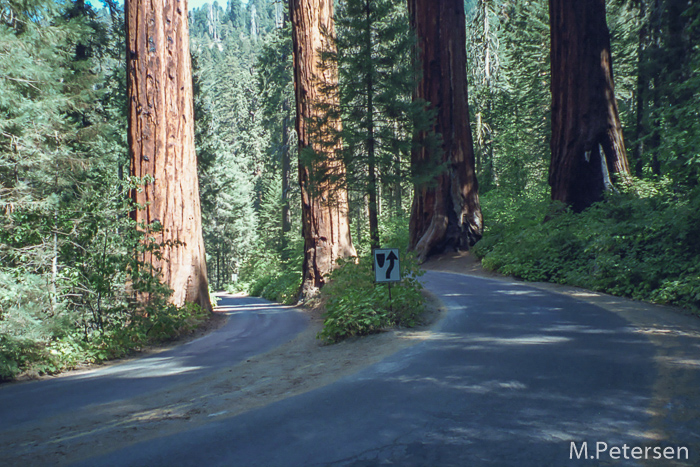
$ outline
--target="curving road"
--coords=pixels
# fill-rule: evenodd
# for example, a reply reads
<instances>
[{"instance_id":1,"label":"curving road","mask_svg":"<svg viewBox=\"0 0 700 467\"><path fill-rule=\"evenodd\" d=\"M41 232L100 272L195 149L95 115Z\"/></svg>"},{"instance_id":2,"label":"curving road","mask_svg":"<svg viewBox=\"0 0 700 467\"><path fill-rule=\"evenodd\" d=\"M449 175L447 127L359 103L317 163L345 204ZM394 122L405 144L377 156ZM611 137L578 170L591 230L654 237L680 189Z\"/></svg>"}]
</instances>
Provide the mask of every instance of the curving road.
<instances>
[{"instance_id":1,"label":"curving road","mask_svg":"<svg viewBox=\"0 0 700 467\"><path fill-rule=\"evenodd\" d=\"M654 447L687 447L690 459L668 460L653 465L700 465L700 417L696 417L700 382L700 334L691 317L671 317L650 327L631 322L604 308L573 297L514 282L435 272L425 274L425 286L440 298L448 310L446 317L419 343L353 375L316 390L237 415L210 414L211 421L128 444L111 452L108 445L77 465L174 466L486 466L645 465L648 461L633 458L633 452L655 456ZM221 368L232 359L242 359L291 338L307 324L303 317L290 309L265 308L245 313L244 308L261 306L255 299L239 299L238 311L225 329L168 353L81 376L0 388L0 414L4 431L11 424L36 423L37 418L115 401L120 397L154 389L148 384L174 384ZM571 460L573 441L579 456L586 441L590 459ZM165 378L146 378L154 369L168 374ZM0 434L1 449L18 449L17 444L2 447L4 432Z\"/></svg>"}]
</instances>

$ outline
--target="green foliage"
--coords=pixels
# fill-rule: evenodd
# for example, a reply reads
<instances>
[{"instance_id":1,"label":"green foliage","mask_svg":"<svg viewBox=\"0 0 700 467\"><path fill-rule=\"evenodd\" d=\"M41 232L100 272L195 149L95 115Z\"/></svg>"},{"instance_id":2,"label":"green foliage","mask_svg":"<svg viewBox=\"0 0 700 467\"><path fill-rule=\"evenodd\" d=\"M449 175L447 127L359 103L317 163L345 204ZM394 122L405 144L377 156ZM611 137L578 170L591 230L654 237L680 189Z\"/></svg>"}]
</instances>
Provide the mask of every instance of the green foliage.
<instances>
[{"instance_id":1,"label":"green foliage","mask_svg":"<svg viewBox=\"0 0 700 467\"><path fill-rule=\"evenodd\" d=\"M308 122L310 139L315 143L314 149L309 148L300 155L300 162L310 168L311 190L316 186L330 186L349 193L350 215L357 228L360 237L364 229L362 224L369 223L369 233L376 243L379 236L379 222L385 209L390 216L403 216L405 207L409 204L413 184L431 181L442 168L436 161L418 169L410 164L411 151L421 144L430 145L437 162L440 150L438 139L431 130L435 113L427 109L426 103L412 98L420 68L413 63L412 56L416 42L409 23L406 3L398 0L349 0L339 5L336 15L336 39L328 38L329 49L319 51L319 65L327 75L338 74L338 82L325 82L320 88L320 95L313 105L320 116ZM331 156L344 162L344 171L336 170L335 165L324 163ZM332 124L342 120L342 125ZM421 132L424 137L416 137Z\"/></svg>"},{"instance_id":2,"label":"green foliage","mask_svg":"<svg viewBox=\"0 0 700 467\"><path fill-rule=\"evenodd\" d=\"M468 12L469 56L469 102L480 194L496 188L509 190L513 196L530 196L530 191L539 192L546 181L549 152L550 112L549 65L549 29L548 4L546 0L519 2L507 0L477 0Z\"/></svg>"},{"instance_id":3,"label":"green foliage","mask_svg":"<svg viewBox=\"0 0 700 467\"><path fill-rule=\"evenodd\" d=\"M101 361L184 332L201 318L201 311L190 308L177 309L166 303L171 291L158 281L158 272L143 260L144 254L159 255L169 244L155 244L150 235L159 226L137 226L128 216L132 208L127 195L129 189L139 189L142 181L128 179L123 175L126 162L126 83L124 55L123 13L117 9L94 11L88 3L40 0L32 2L11 2L0 9L0 138L0 341L0 380L10 379L23 372L54 373L86 361Z\"/></svg>"},{"instance_id":4,"label":"green foliage","mask_svg":"<svg viewBox=\"0 0 700 467\"><path fill-rule=\"evenodd\" d=\"M268 265L260 262L263 258L278 257L285 248L281 213L283 204L281 166L282 153L292 154L293 143L290 139L293 127L291 118L293 97L291 74L291 36L289 28L280 28L283 10L281 3L253 0L246 2L230 1L225 12L216 2L190 11L191 48L195 61L195 105L196 135L205 245L210 282L217 289L227 288L246 289L258 277L270 273ZM288 175L289 184L284 197L290 206L296 206L294 183ZM251 272L251 265L264 264L260 273ZM294 166L290 166L286 172L293 173ZM242 284L232 284L238 277Z\"/></svg>"},{"instance_id":5,"label":"green foliage","mask_svg":"<svg viewBox=\"0 0 700 467\"><path fill-rule=\"evenodd\" d=\"M424 309L424 300L421 292L422 286L417 278L423 274L412 255L400 253L400 261L402 282L391 284L391 300L389 296L389 286L385 284L375 284L371 256L364 256L340 261L338 266L330 275L329 281L321 291L321 302L325 304L326 311L324 319L324 326L318 337L329 342L336 342L349 337L376 333L393 326L402 326L411 327L417 324L418 320Z\"/></svg>"},{"instance_id":6,"label":"green foliage","mask_svg":"<svg viewBox=\"0 0 700 467\"><path fill-rule=\"evenodd\" d=\"M667 175L682 189L695 187L700 181L698 166L698 142L700 138L700 119L698 114L700 78L697 71L700 64L700 21L700 4L681 0L643 0L632 2L609 0L608 14L612 35L616 90L622 97L620 107L631 159L637 176L658 178Z\"/></svg>"},{"instance_id":7,"label":"green foliage","mask_svg":"<svg viewBox=\"0 0 700 467\"><path fill-rule=\"evenodd\" d=\"M493 192L482 198L484 212L500 221L488 226L484 239L476 245L475 252L483 258L483 266L530 281L547 281L574 285L622 296L678 305L700 311L700 244L697 234L700 228L700 197L697 190L689 195L681 195L670 189L670 180L657 183L638 181L622 193L610 194L607 199L578 214L559 209L551 210L551 220L541 222L549 207L547 199L509 201L508 205Z\"/></svg>"},{"instance_id":8,"label":"green foliage","mask_svg":"<svg viewBox=\"0 0 700 467\"><path fill-rule=\"evenodd\" d=\"M260 248L252 253L250 260L245 263L241 270L239 281L228 288L232 291L244 291L254 296L260 296L266 299L290 305L297 303L301 282L301 268L303 257L303 241L299 236L288 233L286 237L285 246L281 251L269 248Z\"/></svg>"}]
</instances>

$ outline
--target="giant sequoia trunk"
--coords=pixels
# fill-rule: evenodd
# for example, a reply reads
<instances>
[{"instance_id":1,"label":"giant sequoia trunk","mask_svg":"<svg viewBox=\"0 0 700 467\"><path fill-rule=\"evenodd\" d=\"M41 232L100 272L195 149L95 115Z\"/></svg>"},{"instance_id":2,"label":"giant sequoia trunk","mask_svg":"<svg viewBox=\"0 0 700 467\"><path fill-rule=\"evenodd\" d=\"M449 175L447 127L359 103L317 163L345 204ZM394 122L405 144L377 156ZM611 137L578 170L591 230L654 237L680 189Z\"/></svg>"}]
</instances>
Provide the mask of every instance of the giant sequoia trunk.
<instances>
[{"instance_id":1,"label":"giant sequoia trunk","mask_svg":"<svg viewBox=\"0 0 700 467\"><path fill-rule=\"evenodd\" d=\"M462 0L408 0L408 6L412 25L417 35L417 48L422 69L421 78L414 97L429 102L437 111L435 131L442 136L442 162L446 162L446 170L439 175L434 183L415 187L410 223L410 245L417 253L420 261L424 261L429 255L452 249L467 249L482 236L483 224L478 195L478 188L474 165L474 154L467 99L466 36L464 4ZM432 159L429 146L422 145L412 153L412 165L415 169L429 164Z\"/></svg>"},{"instance_id":2,"label":"giant sequoia trunk","mask_svg":"<svg viewBox=\"0 0 700 467\"><path fill-rule=\"evenodd\" d=\"M210 310L204 247L202 236L200 206L194 138L193 98L187 10L187 0L172 2L161 0L126 0L127 57L127 83L129 104L129 123L128 138L131 160L131 176L151 178L141 190L132 190L132 199L144 208L133 211L135 220L146 225L160 223L164 229L157 235L156 241L172 244L164 247L162 259L147 253L144 259L161 270L163 282L173 290L171 301L178 307L189 301Z\"/></svg>"},{"instance_id":3,"label":"giant sequoia trunk","mask_svg":"<svg viewBox=\"0 0 700 467\"><path fill-rule=\"evenodd\" d=\"M551 151L552 155L549 178L552 199L561 201L579 212L601 199L604 191L612 188L613 174L625 175L630 174L614 92L610 43L605 13L605 0L572 1L568 0L550 0L552 121Z\"/></svg>"},{"instance_id":4,"label":"giant sequoia trunk","mask_svg":"<svg viewBox=\"0 0 700 467\"><path fill-rule=\"evenodd\" d=\"M309 147L319 155L310 163L299 162L299 182L301 187L304 251L302 296L307 297L313 295L325 282L324 275L331 271L336 259L355 255L350 236L347 192L339 188L330 180L318 182L317 173L334 173L337 179L341 179L345 170L342 161L336 157L333 148L329 148L327 142L317 140L325 135L336 133L340 130L340 121L325 120L319 108L325 104L337 107L338 102L329 102L329 99L338 99L322 91L337 84L337 70L319 66L319 52L333 48L332 36L334 32L333 13L333 2L326 0L290 0L289 8L292 25L296 106L296 123L300 156ZM315 128L313 132L317 139L313 140L309 126L311 121L320 122L329 128Z\"/></svg>"}]
</instances>

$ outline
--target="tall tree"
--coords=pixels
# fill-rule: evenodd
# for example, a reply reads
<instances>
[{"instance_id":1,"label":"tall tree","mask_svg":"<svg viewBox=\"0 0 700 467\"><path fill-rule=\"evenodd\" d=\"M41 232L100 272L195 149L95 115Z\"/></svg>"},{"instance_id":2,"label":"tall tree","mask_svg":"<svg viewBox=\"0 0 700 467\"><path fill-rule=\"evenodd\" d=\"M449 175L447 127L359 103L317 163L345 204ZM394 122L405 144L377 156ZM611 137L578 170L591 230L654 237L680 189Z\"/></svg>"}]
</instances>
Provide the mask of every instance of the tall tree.
<instances>
[{"instance_id":1,"label":"tall tree","mask_svg":"<svg viewBox=\"0 0 700 467\"><path fill-rule=\"evenodd\" d=\"M174 291L170 301L181 307L186 302L196 303L205 309L211 310L208 289L204 247L202 236L199 193L194 142L193 94L187 11L187 2L166 2L162 0L126 0L127 59L127 86L129 113L128 141L131 159L131 175L143 181L143 189L132 189L132 198L138 207L132 214L137 222L146 226L163 226L156 234L156 241L166 245L161 256L147 253L144 259L161 270L162 280Z\"/></svg>"},{"instance_id":2,"label":"tall tree","mask_svg":"<svg viewBox=\"0 0 700 467\"><path fill-rule=\"evenodd\" d=\"M281 188L281 200L282 248L286 243L284 234L290 232L292 223L290 211L291 188L290 184L293 147L290 140L293 129L293 110L291 104L293 98L292 49L291 30L288 26L288 18L283 8L279 28L273 33L268 35L259 55L256 64L258 91L261 98L265 125L275 134L271 141L274 145L275 162L278 158L280 162Z\"/></svg>"},{"instance_id":3,"label":"tall tree","mask_svg":"<svg viewBox=\"0 0 700 467\"><path fill-rule=\"evenodd\" d=\"M299 162L299 180L302 198L302 225L304 241L304 250L302 296L311 296L325 283L324 275L332 270L334 262L339 258L353 256L355 252L350 235L347 192L336 187L338 178L332 177L313 183L317 178L316 173L335 173L339 177L344 174L345 168L339 155L342 146L338 144L330 148L317 138L313 140L309 126L310 121L318 122L321 127L330 127L328 132L312 132L328 135L339 132L341 124L337 119L325 119L319 110L324 105L337 106L337 102L322 102L336 97L322 92L323 88L334 87L337 83L337 71L333 68L320 67L318 53L323 50L332 50L334 41L333 2L322 0L290 0L289 10L292 29L296 108L296 125L300 157L313 151L316 157L307 157Z\"/></svg>"},{"instance_id":4,"label":"tall tree","mask_svg":"<svg viewBox=\"0 0 700 467\"><path fill-rule=\"evenodd\" d=\"M466 58L466 32L464 4L463 0L445 0L438 2L430 0L408 0L410 20L417 36L418 59L421 64L422 75L415 92L415 98L427 101L438 110L435 131L442 136L442 151L441 160L445 165L445 169L432 184L416 185L409 228L410 244L421 260L425 260L429 255L451 249L467 249L482 236L483 222L478 195L478 186L474 168L474 151L469 119ZM412 154L412 165L416 171L436 157L427 145L418 147Z\"/></svg>"},{"instance_id":5,"label":"tall tree","mask_svg":"<svg viewBox=\"0 0 700 467\"><path fill-rule=\"evenodd\" d=\"M609 32L606 21L605 0L595 0L574 2L566 0L550 0L552 123L551 150L552 154L549 179L552 199L561 201L579 212L601 199L604 191L612 188L613 174L624 176L630 174L614 90Z\"/></svg>"},{"instance_id":6,"label":"tall tree","mask_svg":"<svg viewBox=\"0 0 700 467\"><path fill-rule=\"evenodd\" d=\"M348 191L355 192L368 201L369 234L372 248L379 248L379 229L381 194L395 191L389 201L394 202L400 212L401 181L410 179L409 155L411 150L414 124L421 120L427 121L423 101L411 102L411 95L415 86L415 71L410 63L414 40L408 24L405 4L396 0L347 0L339 10L337 17L337 54L329 54L330 62L338 64L340 87L340 109L333 109L342 115L343 126L344 156L347 172Z\"/></svg>"}]
</instances>

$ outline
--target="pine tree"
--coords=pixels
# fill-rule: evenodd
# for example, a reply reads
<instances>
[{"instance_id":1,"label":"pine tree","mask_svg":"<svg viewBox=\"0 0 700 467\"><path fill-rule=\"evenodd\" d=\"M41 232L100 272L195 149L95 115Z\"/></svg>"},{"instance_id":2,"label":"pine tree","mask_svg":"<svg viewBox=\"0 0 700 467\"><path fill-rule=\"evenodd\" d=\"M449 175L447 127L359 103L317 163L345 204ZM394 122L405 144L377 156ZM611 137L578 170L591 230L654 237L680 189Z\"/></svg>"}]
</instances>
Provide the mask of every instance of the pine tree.
<instances>
[{"instance_id":1,"label":"pine tree","mask_svg":"<svg viewBox=\"0 0 700 467\"><path fill-rule=\"evenodd\" d=\"M333 2L318 0L291 0L289 9L292 27L296 107L296 125L300 155L299 174L302 196L302 227L305 244L304 251L302 296L312 296L325 282L325 275L332 270L337 259L355 255L349 230L347 193L337 189L337 179L342 178L345 168L338 154L339 146L329 150L322 140L313 140L308 130L308 122L314 120L329 128L324 134L339 131L341 123L336 119L325 119L325 115L318 113L319 104L324 97L322 89L336 86L337 76L333 69L323 70L318 67L319 52L333 48L330 39L334 35ZM335 172L334 177L312 187L316 170L322 173ZM334 105L333 101L325 104Z\"/></svg>"},{"instance_id":2,"label":"pine tree","mask_svg":"<svg viewBox=\"0 0 700 467\"><path fill-rule=\"evenodd\" d=\"M279 172L281 185L280 200L281 230L282 234L280 246L283 252L286 246L286 236L291 230L291 204L293 190L292 175L292 160L296 152L291 140L294 127L294 116L291 104L294 98L291 30L288 23L283 20L274 34L267 35L256 64L258 90L262 98L264 125L271 131L270 152L272 156L269 166L272 172Z\"/></svg>"},{"instance_id":3,"label":"pine tree","mask_svg":"<svg viewBox=\"0 0 700 467\"><path fill-rule=\"evenodd\" d=\"M516 196L540 195L546 185L547 170L549 165L550 103L549 27L547 0L538 0L529 2L490 2L490 32L498 36L491 39L490 62L496 60L497 66L493 66L489 77L485 71L486 51L478 37L483 34L483 19L478 16L474 18L471 46L472 54L482 57L472 69L472 81L470 85L470 104L476 115L474 119L477 148L481 148L481 163L478 167L480 180L480 192L484 193L493 187Z\"/></svg>"},{"instance_id":4,"label":"pine tree","mask_svg":"<svg viewBox=\"0 0 700 467\"><path fill-rule=\"evenodd\" d=\"M415 71L411 64L411 55L415 42L409 27L405 5L394 0L349 0L343 4L337 15L338 35L334 49L339 53L324 53L324 60L334 67L337 62L339 73L339 89L327 89L329 93L339 92L338 105L320 109L343 120L342 130L335 137L344 143L344 159L347 170L345 184L349 190L357 192L361 200L367 198L370 240L373 248L379 248L380 191L395 191L393 202L401 206L401 182L411 179L408 161L413 141L414 125L421 120L427 120L421 100L411 101L411 95L415 85Z\"/></svg>"}]
</instances>

